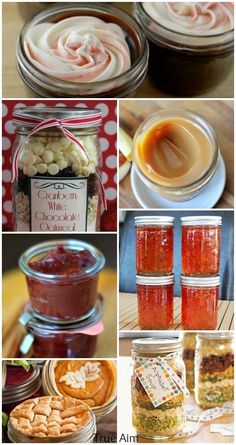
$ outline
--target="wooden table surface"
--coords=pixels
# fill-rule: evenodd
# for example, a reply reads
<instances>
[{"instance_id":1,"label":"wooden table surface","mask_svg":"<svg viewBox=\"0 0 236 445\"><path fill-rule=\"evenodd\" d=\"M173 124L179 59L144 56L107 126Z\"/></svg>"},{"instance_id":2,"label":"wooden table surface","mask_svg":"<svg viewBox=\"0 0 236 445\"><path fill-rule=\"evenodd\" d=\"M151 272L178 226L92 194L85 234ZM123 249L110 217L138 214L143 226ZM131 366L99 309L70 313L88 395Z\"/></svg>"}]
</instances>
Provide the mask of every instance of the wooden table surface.
<instances>
[{"instance_id":1,"label":"wooden table surface","mask_svg":"<svg viewBox=\"0 0 236 445\"><path fill-rule=\"evenodd\" d=\"M24 334L24 328L18 323L18 319L22 311L23 306L28 299L28 292L25 278L22 272L16 268L3 274L3 284L2 315L3 319L2 326L2 355L4 358L19 357L19 346ZM104 303L104 332L99 336L97 348L95 357L104 358L109 358L116 357L117 351L117 333L116 329L117 323L117 300L116 296L117 288L117 274L115 270L106 268L100 273L99 282L99 292L103 295Z\"/></svg>"},{"instance_id":2,"label":"wooden table surface","mask_svg":"<svg viewBox=\"0 0 236 445\"><path fill-rule=\"evenodd\" d=\"M23 81L21 81L16 69L16 58L15 53L16 43L19 33L23 26L25 18L29 16L29 6L35 14L40 8L40 2L35 2L31 5L23 3L18 4L15 2L3 2L3 98L12 98L35 97L34 93L31 94L25 89ZM229 74L229 75L220 85L201 96L203 97L222 97L226 98L233 97L233 69ZM137 92L137 97L173 97L159 90L153 86L147 76ZM132 4L129 2L115 2L116 5L130 13L132 9ZM18 6L22 9L20 14Z\"/></svg>"},{"instance_id":3,"label":"wooden table surface","mask_svg":"<svg viewBox=\"0 0 236 445\"><path fill-rule=\"evenodd\" d=\"M234 104L232 100L176 100L124 100L120 102L120 125L132 138L136 130L142 121L150 115L162 109L181 107L197 112L207 119L213 126L216 132L219 141L221 153L225 163L227 176L225 189L221 197L215 207L220 208L233 208L234 204ZM139 208L140 206L135 197L132 191L130 179L130 173L120 183L120 200L119 204L120 208Z\"/></svg>"},{"instance_id":4,"label":"wooden table surface","mask_svg":"<svg viewBox=\"0 0 236 445\"><path fill-rule=\"evenodd\" d=\"M119 326L120 330L140 330L140 327L138 326L137 313L138 313L137 306L137 295L130 293L120 293L119 300ZM234 302L232 301L219 300L218 305L218 321L217 330L233 330L234 326ZM181 298L174 298L174 322L171 330L181 330Z\"/></svg>"},{"instance_id":5,"label":"wooden table surface","mask_svg":"<svg viewBox=\"0 0 236 445\"><path fill-rule=\"evenodd\" d=\"M160 443L194 443L198 444L213 443L234 443L234 436L223 436L219 433L210 433L210 423L215 424L228 424L233 423L234 420L233 415L226 415L218 419L202 424L200 429L195 435L180 439L164 441L154 441L135 436L137 435L132 425L131 400L130 379L132 371L131 360L131 350L128 357L120 357L119 362L119 376L122 383L122 390L120 393L118 407L118 443L122 433L125 438L127 434L130 439L129 443L153 443L151 442ZM202 411L197 405L192 394L191 394L187 401L187 408L193 409L195 414L200 414ZM121 350L119 355L123 355ZM132 435L134 437L131 441ZM121 443L124 443L124 439Z\"/></svg>"}]
</instances>

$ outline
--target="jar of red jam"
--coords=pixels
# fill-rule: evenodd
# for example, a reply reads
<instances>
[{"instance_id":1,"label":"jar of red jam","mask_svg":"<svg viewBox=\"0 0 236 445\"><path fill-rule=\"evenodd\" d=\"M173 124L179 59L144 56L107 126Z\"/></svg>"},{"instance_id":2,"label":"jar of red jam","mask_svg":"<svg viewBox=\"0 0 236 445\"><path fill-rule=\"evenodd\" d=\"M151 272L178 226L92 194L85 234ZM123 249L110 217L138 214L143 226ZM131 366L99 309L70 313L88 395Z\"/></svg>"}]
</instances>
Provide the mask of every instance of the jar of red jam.
<instances>
[{"instance_id":1,"label":"jar of red jam","mask_svg":"<svg viewBox=\"0 0 236 445\"><path fill-rule=\"evenodd\" d=\"M202 277L190 277L181 275L181 287L182 309L182 327L187 330L215 330L217 327L218 301L219 296L220 276Z\"/></svg>"},{"instance_id":2,"label":"jar of red jam","mask_svg":"<svg viewBox=\"0 0 236 445\"><path fill-rule=\"evenodd\" d=\"M35 245L22 254L19 261L20 268L25 273L28 286L29 294L33 310L44 320L63 322L67 322L78 321L89 316L94 308L97 296L98 274L103 268L105 263L105 259L102 253L93 246L87 243L77 240L65 239L61 240L49 241Z\"/></svg>"},{"instance_id":3,"label":"jar of red jam","mask_svg":"<svg viewBox=\"0 0 236 445\"><path fill-rule=\"evenodd\" d=\"M3 366L2 377L3 381L2 398L3 411L8 414L20 403L28 399L42 395L40 370L38 366L30 362L30 367L27 372L22 366L14 365L7 361L3 361Z\"/></svg>"},{"instance_id":4,"label":"jar of red jam","mask_svg":"<svg viewBox=\"0 0 236 445\"><path fill-rule=\"evenodd\" d=\"M136 278L138 305L138 323L141 329L166 329L172 326L173 322L173 313L174 291L174 274L167 276L143 276L137 275Z\"/></svg>"},{"instance_id":5,"label":"jar of red jam","mask_svg":"<svg viewBox=\"0 0 236 445\"><path fill-rule=\"evenodd\" d=\"M98 335L102 333L104 328L102 320L103 314L101 299L98 297L95 309L92 315L84 320L74 323L57 324L43 321L39 318L31 311L26 312L21 316L19 320L26 330L26 334L20 346L20 352L25 356L31 355L36 358L91 358L95 354Z\"/></svg>"},{"instance_id":6,"label":"jar of red jam","mask_svg":"<svg viewBox=\"0 0 236 445\"><path fill-rule=\"evenodd\" d=\"M220 250L221 230L222 218L218 216L190 216L190 217L181 217L182 225L182 268L183 274L190 275L216 275L219 273L220 265Z\"/></svg>"},{"instance_id":7,"label":"jar of red jam","mask_svg":"<svg viewBox=\"0 0 236 445\"><path fill-rule=\"evenodd\" d=\"M171 273L173 268L173 256L174 234L174 217L162 216L141 216L135 217L136 233L136 268L137 274L158 274L163 275Z\"/></svg>"}]
</instances>

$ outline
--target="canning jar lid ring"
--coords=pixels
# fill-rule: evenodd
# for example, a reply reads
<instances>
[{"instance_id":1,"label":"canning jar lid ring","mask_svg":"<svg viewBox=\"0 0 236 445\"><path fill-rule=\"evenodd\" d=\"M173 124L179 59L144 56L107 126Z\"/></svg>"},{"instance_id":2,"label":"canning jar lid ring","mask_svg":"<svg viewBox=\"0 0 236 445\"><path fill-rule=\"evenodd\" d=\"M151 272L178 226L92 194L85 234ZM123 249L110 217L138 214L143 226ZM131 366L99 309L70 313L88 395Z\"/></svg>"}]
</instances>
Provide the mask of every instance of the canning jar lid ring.
<instances>
[{"instance_id":1,"label":"canning jar lid ring","mask_svg":"<svg viewBox=\"0 0 236 445\"><path fill-rule=\"evenodd\" d=\"M29 248L20 256L19 261L19 267L28 277L56 284L59 282L78 281L95 275L102 270L105 264L105 258L103 254L96 248L92 245L86 242L78 240L72 239L61 239L57 240L51 241L46 241L35 245ZM75 251L86 250L90 251L96 260L95 264L89 267L82 273L74 274L69 276L65 274L61 275L53 274L46 274L35 270L30 267L28 263L35 257L44 253L49 253L51 249L55 249L59 245L67 248L70 250Z\"/></svg>"},{"instance_id":2,"label":"canning jar lid ring","mask_svg":"<svg viewBox=\"0 0 236 445\"><path fill-rule=\"evenodd\" d=\"M23 400L24 397L31 397L34 393L38 391L41 385L40 372L40 368L32 362L31 367L33 370L28 379L21 383L8 386L4 386L2 389L2 399L3 404L11 403Z\"/></svg>"},{"instance_id":3,"label":"canning jar lid ring","mask_svg":"<svg viewBox=\"0 0 236 445\"><path fill-rule=\"evenodd\" d=\"M39 118L39 124L42 119L46 120L50 118L61 119L89 117L94 114L97 115L97 119L102 119L102 114L101 110L95 108L71 107L36 107L31 106L27 107L21 107L14 110L14 115L23 118L23 117L32 118ZM70 128L87 128L100 126L102 124L97 122L84 124L82 122L73 126L70 125ZM31 128L35 126L35 123L22 123L18 121L13 119L13 123L17 128L22 127L27 127Z\"/></svg>"},{"instance_id":4,"label":"canning jar lid ring","mask_svg":"<svg viewBox=\"0 0 236 445\"><path fill-rule=\"evenodd\" d=\"M213 276L208 275L194 276L189 276L181 275L180 281L182 286L183 285L197 287L203 287L219 286L220 284L220 277L219 275Z\"/></svg>"},{"instance_id":5,"label":"canning jar lid ring","mask_svg":"<svg viewBox=\"0 0 236 445\"><path fill-rule=\"evenodd\" d=\"M154 275L156 276L148 275L136 275L136 284L146 285L150 285L152 286L157 285L161 285L174 284L175 280L175 276L173 273L169 275L159 275L161 276Z\"/></svg>"},{"instance_id":6,"label":"canning jar lid ring","mask_svg":"<svg viewBox=\"0 0 236 445\"><path fill-rule=\"evenodd\" d=\"M146 216L137 216L134 218L134 222L136 226L141 225L168 225L172 226L174 223L175 218L170 216L148 216L144 215Z\"/></svg>"},{"instance_id":7,"label":"canning jar lid ring","mask_svg":"<svg viewBox=\"0 0 236 445\"><path fill-rule=\"evenodd\" d=\"M221 332L217 331L219 332L211 332L197 333L197 338L201 339L212 340L229 340L234 338L234 333L230 331L225 331Z\"/></svg>"},{"instance_id":8,"label":"canning jar lid ring","mask_svg":"<svg viewBox=\"0 0 236 445\"><path fill-rule=\"evenodd\" d=\"M152 352L157 354L161 353L165 353L181 351L182 349L182 340L183 339L174 337L172 338L162 338L149 337L145 338L142 338L133 340L132 343L133 352L148 353Z\"/></svg>"},{"instance_id":9,"label":"canning jar lid ring","mask_svg":"<svg viewBox=\"0 0 236 445\"><path fill-rule=\"evenodd\" d=\"M200 216L191 216L181 217L181 220L182 226L203 225L222 225L222 217L220 216L212 216L208 215L206 216L202 215Z\"/></svg>"}]
</instances>

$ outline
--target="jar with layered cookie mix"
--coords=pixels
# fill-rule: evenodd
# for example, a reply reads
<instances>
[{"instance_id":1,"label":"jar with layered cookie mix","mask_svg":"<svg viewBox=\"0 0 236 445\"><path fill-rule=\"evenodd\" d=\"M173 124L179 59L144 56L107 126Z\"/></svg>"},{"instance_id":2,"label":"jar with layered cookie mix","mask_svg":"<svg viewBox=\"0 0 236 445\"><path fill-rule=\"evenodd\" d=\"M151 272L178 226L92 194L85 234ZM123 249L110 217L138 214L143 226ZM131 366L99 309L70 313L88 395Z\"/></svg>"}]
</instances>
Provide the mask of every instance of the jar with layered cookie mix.
<instances>
[{"instance_id":1,"label":"jar with layered cookie mix","mask_svg":"<svg viewBox=\"0 0 236 445\"><path fill-rule=\"evenodd\" d=\"M182 432L186 423L185 410L186 397L188 396L188 391L185 385L185 368L182 356L182 346L181 339L173 338L143 338L132 341L133 374L131 381L133 425L139 435L148 439L171 439Z\"/></svg>"},{"instance_id":2,"label":"jar with layered cookie mix","mask_svg":"<svg viewBox=\"0 0 236 445\"><path fill-rule=\"evenodd\" d=\"M234 400L234 336L232 332L213 332L211 333L206 333L198 334L197 337L195 357L195 394L196 402L204 409L212 408L220 406L227 402L230 402Z\"/></svg>"},{"instance_id":3,"label":"jar with layered cookie mix","mask_svg":"<svg viewBox=\"0 0 236 445\"><path fill-rule=\"evenodd\" d=\"M102 160L98 134L102 121L100 109L55 107L57 108L24 107L13 112L13 121L16 128L16 135L13 149L12 172L14 207L14 227L16 231L57 232L75 232L98 231L100 227L101 203L105 198L101 178Z\"/></svg>"}]
</instances>

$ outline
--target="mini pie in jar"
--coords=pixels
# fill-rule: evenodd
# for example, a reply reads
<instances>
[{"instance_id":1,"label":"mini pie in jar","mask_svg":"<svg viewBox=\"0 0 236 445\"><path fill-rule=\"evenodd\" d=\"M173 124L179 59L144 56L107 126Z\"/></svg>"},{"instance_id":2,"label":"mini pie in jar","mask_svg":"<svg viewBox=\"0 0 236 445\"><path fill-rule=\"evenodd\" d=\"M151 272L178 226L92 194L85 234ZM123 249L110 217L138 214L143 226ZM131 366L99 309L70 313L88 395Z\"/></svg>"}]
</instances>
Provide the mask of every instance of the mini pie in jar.
<instances>
[{"instance_id":1,"label":"mini pie in jar","mask_svg":"<svg viewBox=\"0 0 236 445\"><path fill-rule=\"evenodd\" d=\"M94 308L97 296L98 275L104 266L105 260L103 254L90 244L81 241L65 239L45 242L35 245L22 254L19 260L19 266L26 276L32 308L36 314L46 320L50 320L60 322L68 322L77 321L89 316Z\"/></svg>"},{"instance_id":2,"label":"mini pie in jar","mask_svg":"<svg viewBox=\"0 0 236 445\"><path fill-rule=\"evenodd\" d=\"M213 276L203 277L205 276L192 277L181 275L181 301L182 323L182 327L187 330L214 330L217 328L218 308L220 277L218 276Z\"/></svg>"},{"instance_id":3,"label":"mini pie in jar","mask_svg":"<svg viewBox=\"0 0 236 445\"><path fill-rule=\"evenodd\" d=\"M149 42L150 52L149 74L152 81L158 88L182 96L188 96L199 95L215 87L226 79L232 69L234 60L234 2L148 2L136 2L134 8L134 16L141 26Z\"/></svg>"},{"instance_id":4,"label":"mini pie in jar","mask_svg":"<svg viewBox=\"0 0 236 445\"><path fill-rule=\"evenodd\" d=\"M111 412L116 406L116 366L114 361L108 360L94 360L55 360L46 362L43 372L43 386L46 393L53 394L62 395L66 397L71 397L76 400L80 400L90 406L98 421L104 416Z\"/></svg>"},{"instance_id":5,"label":"mini pie in jar","mask_svg":"<svg viewBox=\"0 0 236 445\"><path fill-rule=\"evenodd\" d=\"M197 338L195 358L195 398L197 403L204 409L208 409L221 406L225 403L234 401L234 334L231 332L217 332L215 333L206 333L198 334Z\"/></svg>"},{"instance_id":6,"label":"mini pie in jar","mask_svg":"<svg viewBox=\"0 0 236 445\"><path fill-rule=\"evenodd\" d=\"M185 275L215 275L219 273L220 267L220 252L221 232L222 218L218 216L191 216L189 217L181 217L182 227L182 270Z\"/></svg>"},{"instance_id":7,"label":"mini pie in jar","mask_svg":"<svg viewBox=\"0 0 236 445\"><path fill-rule=\"evenodd\" d=\"M174 201L185 201L191 199L204 189L214 174L216 170L219 154L218 142L214 130L206 119L191 111L183 109L166 109L158 112L148 117L139 127L136 132L134 139L134 164L135 170L143 184L159 194L164 198Z\"/></svg>"},{"instance_id":8,"label":"mini pie in jar","mask_svg":"<svg viewBox=\"0 0 236 445\"><path fill-rule=\"evenodd\" d=\"M173 225L174 221L174 217L160 216L141 216L135 217L136 235L136 268L137 274L158 274L163 275L171 273L173 268L173 257L174 235L174 229Z\"/></svg>"},{"instance_id":9,"label":"mini pie in jar","mask_svg":"<svg viewBox=\"0 0 236 445\"><path fill-rule=\"evenodd\" d=\"M133 18L123 11L109 4L75 2L68 4L57 4L34 16L30 22L23 27L17 43L17 66L19 74L26 86L37 95L44 97L122 97L133 96L137 88L146 76L149 53L148 45L143 32Z\"/></svg>"}]
</instances>

